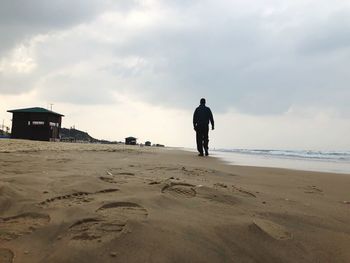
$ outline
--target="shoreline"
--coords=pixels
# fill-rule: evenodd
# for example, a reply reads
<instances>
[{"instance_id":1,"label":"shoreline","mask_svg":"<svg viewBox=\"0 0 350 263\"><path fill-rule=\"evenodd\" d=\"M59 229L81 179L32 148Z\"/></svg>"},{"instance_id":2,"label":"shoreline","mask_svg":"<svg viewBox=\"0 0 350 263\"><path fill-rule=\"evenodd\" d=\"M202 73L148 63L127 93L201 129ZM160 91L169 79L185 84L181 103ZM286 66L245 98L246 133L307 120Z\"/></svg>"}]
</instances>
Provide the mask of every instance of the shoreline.
<instances>
[{"instance_id":1,"label":"shoreline","mask_svg":"<svg viewBox=\"0 0 350 263\"><path fill-rule=\"evenodd\" d=\"M0 229L0 259L7 262L124 262L244 262L346 262L350 260L350 231L349 222L350 197L348 193L350 177L344 174L325 173L261 167L230 165L215 157L201 158L181 149L123 146L89 145L24 141L0 141Z\"/></svg>"},{"instance_id":2,"label":"shoreline","mask_svg":"<svg viewBox=\"0 0 350 263\"><path fill-rule=\"evenodd\" d=\"M213 150L209 153L211 157L215 157L223 161L229 165L247 166L251 167L270 168L285 169L309 172L307 171L316 172L330 173L341 174L346 174L350 175L350 163L341 161L331 160L313 159L269 156L258 155L241 153L231 152L225 152ZM196 150L188 148L181 148L185 151L196 153Z\"/></svg>"}]
</instances>

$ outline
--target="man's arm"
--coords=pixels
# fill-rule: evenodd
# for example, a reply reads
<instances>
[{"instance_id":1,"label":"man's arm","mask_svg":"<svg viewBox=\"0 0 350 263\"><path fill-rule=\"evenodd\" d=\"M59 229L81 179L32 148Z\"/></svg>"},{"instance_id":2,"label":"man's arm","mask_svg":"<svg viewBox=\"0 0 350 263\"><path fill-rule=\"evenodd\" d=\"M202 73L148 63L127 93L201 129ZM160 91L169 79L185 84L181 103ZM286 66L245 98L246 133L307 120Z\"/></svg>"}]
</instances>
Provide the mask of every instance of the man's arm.
<instances>
[{"instance_id":1,"label":"man's arm","mask_svg":"<svg viewBox=\"0 0 350 263\"><path fill-rule=\"evenodd\" d=\"M210 121L212 128L213 131L214 129L214 120L213 115L209 107L209 115Z\"/></svg>"},{"instance_id":2,"label":"man's arm","mask_svg":"<svg viewBox=\"0 0 350 263\"><path fill-rule=\"evenodd\" d=\"M198 113L197 108L194 112L193 117L193 125L194 129L196 129L198 117L198 115L197 117Z\"/></svg>"}]
</instances>

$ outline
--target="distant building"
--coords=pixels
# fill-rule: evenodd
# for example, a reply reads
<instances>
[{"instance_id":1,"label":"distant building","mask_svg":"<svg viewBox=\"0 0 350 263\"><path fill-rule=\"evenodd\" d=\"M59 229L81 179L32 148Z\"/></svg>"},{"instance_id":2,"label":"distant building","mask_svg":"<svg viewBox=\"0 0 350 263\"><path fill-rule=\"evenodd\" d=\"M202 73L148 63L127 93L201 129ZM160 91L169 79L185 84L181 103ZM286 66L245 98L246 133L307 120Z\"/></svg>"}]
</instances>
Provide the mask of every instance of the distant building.
<instances>
[{"instance_id":1,"label":"distant building","mask_svg":"<svg viewBox=\"0 0 350 263\"><path fill-rule=\"evenodd\" d=\"M44 141L54 141L59 139L59 133L60 131L62 118L64 115L43 108L37 107L32 108L28 108L22 109L10 110L7 112L13 113L12 122L12 127L11 138L20 139L24 139Z\"/></svg>"},{"instance_id":2,"label":"distant building","mask_svg":"<svg viewBox=\"0 0 350 263\"><path fill-rule=\"evenodd\" d=\"M145 146L151 146L151 142L150 141L146 141L145 144Z\"/></svg>"},{"instance_id":3,"label":"distant building","mask_svg":"<svg viewBox=\"0 0 350 263\"><path fill-rule=\"evenodd\" d=\"M137 138L133 137L129 137L125 138L125 144L128 145L136 145L137 143Z\"/></svg>"}]
</instances>

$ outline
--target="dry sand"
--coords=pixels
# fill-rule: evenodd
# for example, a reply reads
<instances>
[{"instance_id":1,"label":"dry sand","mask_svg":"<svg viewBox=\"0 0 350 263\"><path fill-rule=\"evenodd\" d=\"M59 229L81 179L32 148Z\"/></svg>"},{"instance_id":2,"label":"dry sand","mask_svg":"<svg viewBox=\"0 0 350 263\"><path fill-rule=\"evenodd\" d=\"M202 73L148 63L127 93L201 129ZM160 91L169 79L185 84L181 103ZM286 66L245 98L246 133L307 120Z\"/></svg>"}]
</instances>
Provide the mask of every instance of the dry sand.
<instances>
[{"instance_id":1,"label":"dry sand","mask_svg":"<svg viewBox=\"0 0 350 263\"><path fill-rule=\"evenodd\" d=\"M229 166L214 158L200 158L191 153L176 150L103 145L74 144L0 140L0 262L175 262L350 262L350 201L350 175L309 172L253 167Z\"/></svg>"}]
</instances>

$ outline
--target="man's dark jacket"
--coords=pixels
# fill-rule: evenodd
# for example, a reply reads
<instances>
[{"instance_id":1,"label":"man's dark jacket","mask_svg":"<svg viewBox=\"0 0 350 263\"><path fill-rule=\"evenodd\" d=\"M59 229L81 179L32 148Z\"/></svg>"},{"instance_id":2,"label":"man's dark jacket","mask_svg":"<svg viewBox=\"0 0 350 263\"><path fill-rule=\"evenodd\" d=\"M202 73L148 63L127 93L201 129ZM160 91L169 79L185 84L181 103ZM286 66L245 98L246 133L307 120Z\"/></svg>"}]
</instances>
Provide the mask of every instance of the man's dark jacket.
<instances>
[{"instance_id":1,"label":"man's dark jacket","mask_svg":"<svg viewBox=\"0 0 350 263\"><path fill-rule=\"evenodd\" d=\"M213 128L214 126L214 121L212 113L209 107L207 107L204 105L199 105L201 106L197 107L194 113L193 118L193 123L195 130L208 128L209 122L209 120Z\"/></svg>"}]
</instances>

